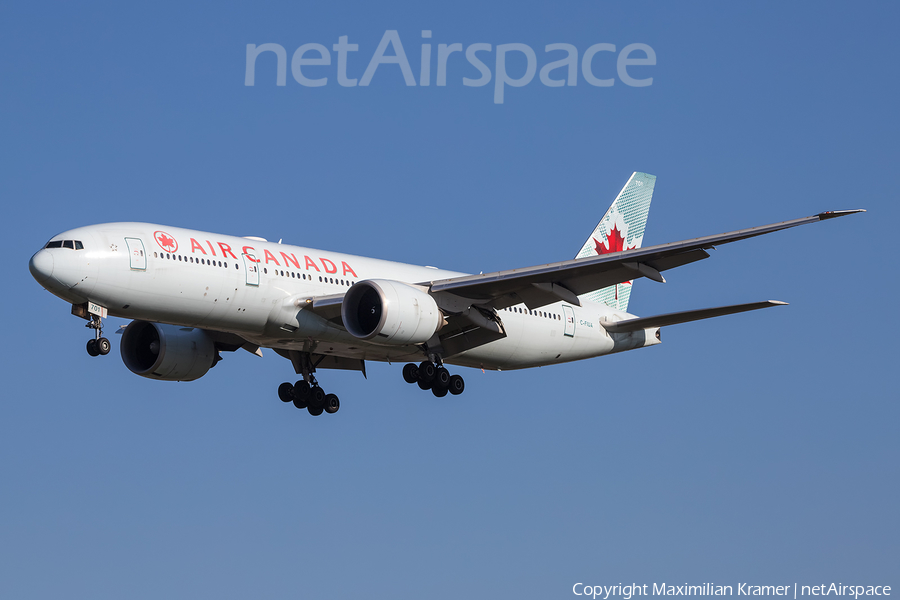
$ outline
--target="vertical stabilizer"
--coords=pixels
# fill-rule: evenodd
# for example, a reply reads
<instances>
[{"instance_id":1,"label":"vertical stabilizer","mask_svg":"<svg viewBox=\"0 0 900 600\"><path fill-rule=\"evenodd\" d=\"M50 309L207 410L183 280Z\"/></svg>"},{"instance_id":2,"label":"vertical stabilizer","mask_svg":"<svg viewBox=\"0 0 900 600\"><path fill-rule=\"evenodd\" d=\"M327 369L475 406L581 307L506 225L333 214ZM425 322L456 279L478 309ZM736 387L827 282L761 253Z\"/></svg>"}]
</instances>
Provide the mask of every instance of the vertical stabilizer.
<instances>
[{"instance_id":1,"label":"vertical stabilizer","mask_svg":"<svg viewBox=\"0 0 900 600\"><path fill-rule=\"evenodd\" d=\"M641 247L651 200L657 176L644 173L634 172L575 258L582 258L639 248ZM618 310L627 311L633 282L629 281L584 294L580 298L593 302L604 304Z\"/></svg>"}]
</instances>

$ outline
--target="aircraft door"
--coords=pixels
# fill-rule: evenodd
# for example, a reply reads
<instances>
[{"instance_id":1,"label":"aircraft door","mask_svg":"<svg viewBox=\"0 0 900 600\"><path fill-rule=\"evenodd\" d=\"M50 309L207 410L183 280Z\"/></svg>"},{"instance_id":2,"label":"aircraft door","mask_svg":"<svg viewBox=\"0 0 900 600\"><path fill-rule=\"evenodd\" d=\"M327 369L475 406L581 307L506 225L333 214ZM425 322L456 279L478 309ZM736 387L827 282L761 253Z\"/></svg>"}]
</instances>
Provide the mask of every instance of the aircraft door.
<instances>
[{"instance_id":1,"label":"aircraft door","mask_svg":"<svg viewBox=\"0 0 900 600\"><path fill-rule=\"evenodd\" d=\"M259 286L260 278L258 264L258 260L251 254L244 253L242 255L245 268L246 281L246 285L251 286Z\"/></svg>"},{"instance_id":2,"label":"aircraft door","mask_svg":"<svg viewBox=\"0 0 900 600\"><path fill-rule=\"evenodd\" d=\"M130 261L130 268L133 270L146 270L147 266L147 259L146 254L142 240L138 238L132 238L126 237L125 239L126 245L128 249Z\"/></svg>"},{"instance_id":3,"label":"aircraft door","mask_svg":"<svg viewBox=\"0 0 900 600\"><path fill-rule=\"evenodd\" d=\"M565 320L564 335L570 337L574 337L575 329L575 318L574 309L570 306L564 305L562 306Z\"/></svg>"}]
</instances>

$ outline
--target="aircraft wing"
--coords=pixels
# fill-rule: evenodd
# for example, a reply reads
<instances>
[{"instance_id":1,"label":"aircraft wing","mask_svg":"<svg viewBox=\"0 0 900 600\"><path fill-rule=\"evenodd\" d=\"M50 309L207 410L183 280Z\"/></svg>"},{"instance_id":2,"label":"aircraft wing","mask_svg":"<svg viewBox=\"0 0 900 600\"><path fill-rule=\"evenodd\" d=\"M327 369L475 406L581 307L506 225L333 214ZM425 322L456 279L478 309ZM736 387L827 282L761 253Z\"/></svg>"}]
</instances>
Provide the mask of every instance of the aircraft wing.
<instances>
[{"instance_id":1,"label":"aircraft wing","mask_svg":"<svg viewBox=\"0 0 900 600\"><path fill-rule=\"evenodd\" d=\"M665 282L660 272L710 257L706 251L720 245L750 238L789 228L864 211L863 209L824 212L811 216L762 226L672 243L531 267L465 276L430 282L431 293L446 292L490 305L498 309L522 303L533 309L562 300L580 306L577 296L612 285L643 277Z\"/></svg>"}]
</instances>

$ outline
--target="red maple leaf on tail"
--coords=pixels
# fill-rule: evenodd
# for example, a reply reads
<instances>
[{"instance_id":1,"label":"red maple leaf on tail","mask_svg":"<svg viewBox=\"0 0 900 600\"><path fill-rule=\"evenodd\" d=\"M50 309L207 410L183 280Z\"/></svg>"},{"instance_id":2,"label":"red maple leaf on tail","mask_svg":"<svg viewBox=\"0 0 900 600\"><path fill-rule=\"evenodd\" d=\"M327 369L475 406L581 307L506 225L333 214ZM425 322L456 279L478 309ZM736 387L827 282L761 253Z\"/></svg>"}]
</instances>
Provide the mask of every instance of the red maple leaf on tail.
<instances>
[{"instance_id":1,"label":"red maple leaf on tail","mask_svg":"<svg viewBox=\"0 0 900 600\"><path fill-rule=\"evenodd\" d=\"M608 254L625 250L635 249L637 245L625 248L625 240L621 233L614 224L606 240L606 245L601 244L596 238L592 238L595 244L595 250L598 255ZM618 284L614 286L615 295L615 299L618 300ZM631 281L621 283L627 285L631 285Z\"/></svg>"},{"instance_id":2,"label":"red maple leaf on tail","mask_svg":"<svg viewBox=\"0 0 900 600\"><path fill-rule=\"evenodd\" d=\"M600 255L627 250L635 249L636 246L625 248L625 240L621 233L614 224L606 240L606 245L600 243L596 238L592 238L595 244L595 250L599 256Z\"/></svg>"}]
</instances>

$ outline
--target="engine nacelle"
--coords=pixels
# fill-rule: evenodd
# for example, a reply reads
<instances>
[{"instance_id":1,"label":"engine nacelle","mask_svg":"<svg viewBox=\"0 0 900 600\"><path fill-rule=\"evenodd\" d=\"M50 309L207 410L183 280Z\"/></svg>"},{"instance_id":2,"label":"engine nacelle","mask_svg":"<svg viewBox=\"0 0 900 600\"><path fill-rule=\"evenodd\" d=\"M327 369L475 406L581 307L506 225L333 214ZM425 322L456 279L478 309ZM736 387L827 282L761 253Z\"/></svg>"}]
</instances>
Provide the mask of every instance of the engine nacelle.
<instances>
[{"instance_id":1,"label":"engine nacelle","mask_svg":"<svg viewBox=\"0 0 900 600\"><path fill-rule=\"evenodd\" d=\"M193 381L206 374L213 365L216 357L216 349L213 341L202 329L188 328L143 321L133 321L124 330L120 346L122 359L128 369L138 375L152 379L174 381Z\"/></svg>"},{"instance_id":2,"label":"engine nacelle","mask_svg":"<svg viewBox=\"0 0 900 600\"><path fill-rule=\"evenodd\" d=\"M354 284L347 292L342 303L342 317L345 328L355 337L378 344L393 345L419 344L427 341L438 331L444 322L443 317L434 299L428 294L407 284L389 280L365 280Z\"/></svg>"}]
</instances>

